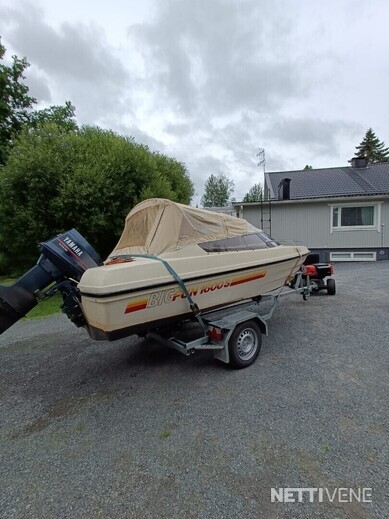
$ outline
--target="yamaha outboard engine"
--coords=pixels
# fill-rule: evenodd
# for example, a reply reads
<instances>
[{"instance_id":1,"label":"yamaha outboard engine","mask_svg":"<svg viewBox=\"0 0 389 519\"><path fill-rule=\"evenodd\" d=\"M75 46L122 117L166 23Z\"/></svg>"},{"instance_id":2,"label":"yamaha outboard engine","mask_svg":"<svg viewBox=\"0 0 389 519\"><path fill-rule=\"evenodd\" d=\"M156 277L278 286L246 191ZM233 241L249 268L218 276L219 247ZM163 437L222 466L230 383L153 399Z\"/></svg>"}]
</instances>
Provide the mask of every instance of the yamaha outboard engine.
<instances>
[{"instance_id":1,"label":"yamaha outboard engine","mask_svg":"<svg viewBox=\"0 0 389 519\"><path fill-rule=\"evenodd\" d=\"M86 270L103 264L102 259L77 230L73 229L39 245L41 253L36 265L11 286L0 285L0 335L37 305L40 300L51 296L61 290L64 300L63 310L76 325L81 326L85 324L79 303L77 284Z\"/></svg>"}]
</instances>

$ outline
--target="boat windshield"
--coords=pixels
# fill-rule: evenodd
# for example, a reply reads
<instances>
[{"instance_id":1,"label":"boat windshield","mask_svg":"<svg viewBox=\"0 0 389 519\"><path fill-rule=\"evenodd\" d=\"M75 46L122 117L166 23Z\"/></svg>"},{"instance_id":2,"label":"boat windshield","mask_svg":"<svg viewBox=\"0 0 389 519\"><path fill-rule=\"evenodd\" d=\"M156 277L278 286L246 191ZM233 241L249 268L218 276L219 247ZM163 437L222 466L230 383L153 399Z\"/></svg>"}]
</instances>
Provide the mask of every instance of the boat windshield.
<instances>
[{"instance_id":1,"label":"boat windshield","mask_svg":"<svg viewBox=\"0 0 389 519\"><path fill-rule=\"evenodd\" d=\"M269 247L275 247L279 245L276 241L272 240L265 232L260 232L241 236L236 236L234 237L200 243L198 245L207 252L215 252L236 251L260 249L265 249Z\"/></svg>"}]
</instances>

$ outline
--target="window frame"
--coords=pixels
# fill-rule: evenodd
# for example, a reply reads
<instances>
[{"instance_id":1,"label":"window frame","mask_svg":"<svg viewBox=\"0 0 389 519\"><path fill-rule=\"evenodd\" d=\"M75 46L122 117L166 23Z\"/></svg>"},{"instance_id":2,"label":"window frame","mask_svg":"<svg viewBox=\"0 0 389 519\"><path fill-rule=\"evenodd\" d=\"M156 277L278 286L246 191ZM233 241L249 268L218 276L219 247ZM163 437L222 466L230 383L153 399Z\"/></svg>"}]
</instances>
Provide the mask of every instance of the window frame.
<instances>
[{"instance_id":1,"label":"window frame","mask_svg":"<svg viewBox=\"0 0 389 519\"><path fill-rule=\"evenodd\" d=\"M381 232L381 206L383 202L373 202L368 202L342 203L328 205L330 208L330 233L337 232L352 231L367 230L371 230ZM373 207L373 225L365 225L343 226L341 224L341 214L342 208L356 208L359 207ZM334 227L334 220L333 216L334 212L334 209L338 209L338 225Z\"/></svg>"},{"instance_id":2,"label":"window frame","mask_svg":"<svg viewBox=\"0 0 389 519\"><path fill-rule=\"evenodd\" d=\"M334 262L338 261L343 262L362 261L366 262L367 261L377 261L377 255L376 251L334 251L330 253L330 262ZM342 253L344 257L339 257Z\"/></svg>"},{"instance_id":3,"label":"window frame","mask_svg":"<svg viewBox=\"0 0 389 519\"><path fill-rule=\"evenodd\" d=\"M206 252L210 254L228 252L235 252L259 250L266 250L278 246L277 242L276 242L269 237L262 231L258 230L258 232L253 232L243 235L233 236L216 240L212 240L204 242L199 242L198 245ZM258 239L258 243L262 246L255 246L249 245L245 239L247 236L256 236ZM234 240L243 242L241 246L231 246L230 244L234 242Z\"/></svg>"}]
</instances>

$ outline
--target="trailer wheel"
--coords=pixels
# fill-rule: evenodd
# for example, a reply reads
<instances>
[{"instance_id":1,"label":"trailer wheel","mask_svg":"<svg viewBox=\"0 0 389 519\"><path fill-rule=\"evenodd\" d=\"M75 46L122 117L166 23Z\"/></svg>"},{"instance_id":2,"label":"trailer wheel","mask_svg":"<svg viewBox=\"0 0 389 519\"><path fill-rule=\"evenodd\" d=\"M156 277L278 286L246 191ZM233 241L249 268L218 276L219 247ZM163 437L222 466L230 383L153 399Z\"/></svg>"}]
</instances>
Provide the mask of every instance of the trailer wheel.
<instances>
[{"instance_id":1,"label":"trailer wheel","mask_svg":"<svg viewBox=\"0 0 389 519\"><path fill-rule=\"evenodd\" d=\"M327 281L327 294L330 295L335 295L336 293L336 287L335 280L331 278L330 277Z\"/></svg>"},{"instance_id":2,"label":"trailer wheel","mask_svg":"<svg viewBox=\"0 0 389 519\"><path fill-rule=\"evenodd\" d=\"M261 331L258 325L253 319L237 325L228 342L230 361L230 365L234 368L239 369L247 367L254 363L261 349Z\"/></svg>"}]
</instances>

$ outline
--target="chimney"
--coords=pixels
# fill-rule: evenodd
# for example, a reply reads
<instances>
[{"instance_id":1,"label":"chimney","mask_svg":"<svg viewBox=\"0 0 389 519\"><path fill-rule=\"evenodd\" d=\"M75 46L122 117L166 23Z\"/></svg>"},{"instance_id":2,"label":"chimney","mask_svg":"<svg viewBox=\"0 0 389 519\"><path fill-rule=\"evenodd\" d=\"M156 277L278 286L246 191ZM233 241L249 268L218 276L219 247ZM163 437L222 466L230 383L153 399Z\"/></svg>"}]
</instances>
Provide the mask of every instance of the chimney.
<instances>
[{"instance_id":1,"label":"chimney","mask_svg":"<svg viewBox=\"0 0 389 519\"><path fill-rule=\"evenodd\" d=\"M351 167L356 168L366 168L367 164L367 158L365 157L355 157L351 159L350 164L351 162Z\"/></svg>"},{"instance_id":2,"label":"chimney","mask_svg":"<svg viewBox=\"0 0 389 519\"><path fill-rule=\"evenodd\" d=\"M289 178L284 178L280 183L278 187L278 200L290 200L290 185L291 179Z\"/></svg>"}]
</instances>

